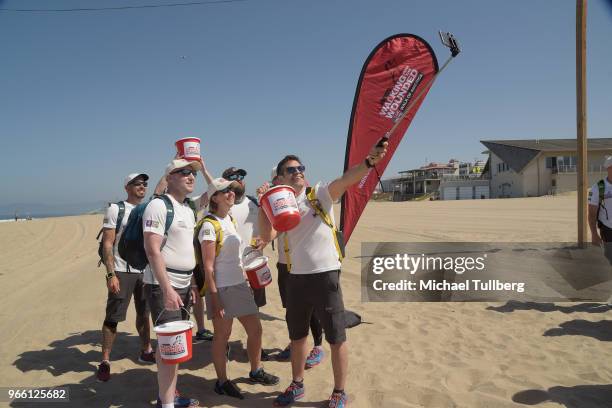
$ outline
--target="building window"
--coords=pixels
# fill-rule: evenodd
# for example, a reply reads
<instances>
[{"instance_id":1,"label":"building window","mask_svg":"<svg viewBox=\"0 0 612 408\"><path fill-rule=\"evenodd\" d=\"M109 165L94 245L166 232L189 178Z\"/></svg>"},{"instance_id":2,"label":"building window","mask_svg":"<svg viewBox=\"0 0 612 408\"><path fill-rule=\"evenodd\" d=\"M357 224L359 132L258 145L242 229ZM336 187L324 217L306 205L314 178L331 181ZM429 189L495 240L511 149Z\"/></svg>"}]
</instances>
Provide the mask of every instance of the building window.
<instances>
[{"instance_id":1,"label":"building window","mask_svg":"<svg viewBox=\"0 0 612 408\"><path fill-rule=\"evenodd\" d=\"M504 163L498 163L498 173L500 173L505 172L510 170L508 164Z\"/></svg>"}]
</instances>

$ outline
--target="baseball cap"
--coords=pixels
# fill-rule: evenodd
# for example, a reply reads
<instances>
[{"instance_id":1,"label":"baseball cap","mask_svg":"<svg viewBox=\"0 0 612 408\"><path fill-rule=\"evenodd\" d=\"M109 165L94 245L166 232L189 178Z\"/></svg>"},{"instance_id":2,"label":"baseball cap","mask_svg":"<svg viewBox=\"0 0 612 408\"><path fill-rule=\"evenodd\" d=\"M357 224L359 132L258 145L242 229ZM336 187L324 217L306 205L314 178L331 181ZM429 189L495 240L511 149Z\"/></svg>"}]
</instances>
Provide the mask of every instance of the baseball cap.
<instances>
[{"instance_id":1,"label":"baseball cap","mask_svg":"<svg viewBox=\"0 0 612 408\"><path fill-rule=\"evenodd\" d=\"M168 175L175 170L180 169L187 167L192 167L196 171L201 170L202 166L200 162L196 161L190 161L183 159L175 159L170 162L166 168L165 175Z\"/></svg>"},{"instance_id":2,"label":"baseball cap","mask_svg":"<svg viewBox=\"0 0 612 408\"><path fill-rule=\"evenodd\" d=\"M247 172L243 169L239 169L235 167L228 167L222 174L222 178L228 179L227 178L231 175L235 174L239 174L243 176L243 177L247 175Z\"/></svg>"},{"instance_id":3,"label":"baseball cap","mask_svg":"<svg viewBox=\"0 0 612 408\"><path fill-rule=\"evenodd\" d=\"M231 186L231 185L236 182L234 181L227 180L223 178L217 178L212 180L212 181L208 186L208 195L209 199L217 192L226 189L226 188Z\"/></svg>"},{"instance_id":4,"label":"baseball cap","mask_svg":"<svg viewBox=\"0 0 612 408\"><path fill-rule=\"evenodd\" d=\"M612 166L612 156L606 156L603 167L606 168L606 169Z\"/></svg>"},{"instance_id":5,"label":"baseball cap","mask_svg":"<svg viewBox=\"0 0 612 408\"><path fill-rule=\"evenodd\" d=\"M146 181L150 178L149 177L147 174L143 173L132 173L125 177L124 182L124 187L128 185L131 182L138 177L142 177L143 180Z\"/></svg>"}]
</instances>

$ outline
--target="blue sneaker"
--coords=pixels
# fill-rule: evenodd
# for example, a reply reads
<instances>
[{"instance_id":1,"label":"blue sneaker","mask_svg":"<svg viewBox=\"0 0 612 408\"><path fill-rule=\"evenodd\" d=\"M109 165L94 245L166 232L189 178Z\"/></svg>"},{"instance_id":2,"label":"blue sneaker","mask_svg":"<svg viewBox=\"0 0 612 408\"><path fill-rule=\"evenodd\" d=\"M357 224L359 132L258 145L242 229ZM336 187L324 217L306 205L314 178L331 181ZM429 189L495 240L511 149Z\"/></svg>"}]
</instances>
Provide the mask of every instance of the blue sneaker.
<instances>
[{"instance_id":1,"label":"blue sneaker","mask_svg":"<svg viewBox=\"0 0 612 408\"><path fill-rule=\"evenodd\" d=\"M298 384L293 381L290 385L283 393L276 397L273 404L276 407L284 407L289 405L295 402L303 397L305 389L303 384Z\"/></svg>"},{"instance_id":2,"label":"blue sneaker","mask_svg":"<svg viewBox=\"0 0 612 408\"><path fill-rule=\"evenodd\" d=\"M305 365L305 369L309 369L320 364L325 354L323 348L320 346L315 346L311 351L307 357Z\"/></svg>"},{"instance_id":3,"label":"blue sneaker","mask_svg":"<svg viewBox=\"0 0 612 408\"><path fill-rule=\"evenodd\" d=\"M330 397L330 398L328 402L328 408L346 408L348 405L348 400L347 395L343 392L334 392Z\"/></svg>"},{"instance_id":4,"label":"blue sneaker","mask_svg":"<svg viewBox=\"0 0 612 408\"><path fill-rule=\"evenodd\" d=\"M288 347L276 355L276 360L279 360L284 361L289 360L291 355L291 351L289 347Z\"/></svg>"},{"instance_id":5,"label":"blue sneaker","mask_svg":"<svg viewBox=\"0 0 612 408\"><path fill-rule=\"evenodd\" d=\"M196 399L191 398L183 397L177 394L174 399L174 407L176 408L180 408L199 407L199 401ZM156 407L161 408L162 404L160 399L158 397Z\"/></svg>"}]
</instances>

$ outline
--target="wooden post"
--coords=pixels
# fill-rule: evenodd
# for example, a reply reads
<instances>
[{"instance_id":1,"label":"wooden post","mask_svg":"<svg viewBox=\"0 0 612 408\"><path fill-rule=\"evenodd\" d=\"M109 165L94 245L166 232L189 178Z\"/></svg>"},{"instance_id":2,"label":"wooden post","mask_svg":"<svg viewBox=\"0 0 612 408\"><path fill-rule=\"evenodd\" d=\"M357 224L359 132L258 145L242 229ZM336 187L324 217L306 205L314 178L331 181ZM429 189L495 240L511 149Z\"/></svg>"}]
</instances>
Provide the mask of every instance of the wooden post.
<instances>
[{"instance_id":1,"label":"wooden post","mask_svg":"<svg viewBox=\"0 0 612 408\"><path fill-rule=\"evenodd\" d=\"M587 190L588 186L587 163L587 128L586 105L586 20L587 0L577 0L576 7L576 69L577 103L577 187L578 209L578 246L585 247L588 241L587 228Z\"/></svg>"}]
</instances>

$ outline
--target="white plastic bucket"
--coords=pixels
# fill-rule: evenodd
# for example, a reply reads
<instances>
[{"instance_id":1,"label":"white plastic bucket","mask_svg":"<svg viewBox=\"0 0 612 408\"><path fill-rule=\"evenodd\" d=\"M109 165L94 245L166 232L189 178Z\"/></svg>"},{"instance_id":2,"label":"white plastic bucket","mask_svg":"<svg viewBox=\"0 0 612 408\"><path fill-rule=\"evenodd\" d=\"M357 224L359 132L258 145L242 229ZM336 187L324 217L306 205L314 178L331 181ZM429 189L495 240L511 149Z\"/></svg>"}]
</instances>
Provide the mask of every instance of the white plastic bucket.
<instances>
[{"instance_id":1,"label":"white plastic bucket","mask_svg":"<svg viewBox=\"0 0 612 408\"><path fill-rule=\"evenodd\" d=\"M271 272L267 264L269 259L267 256L255 256L250 259L248 263L245 263L245 271L251 287L254 289L259 289L263 288L268 285L272 282L272 277ZM256 253L255 251L250 254Z\"/></svg>"},{"instance_id":2,"label":"white plastic bucket","mask_svg":"<svg viewBox=\"0 0 612 408\"><path fill-rule=\"evenodd\" d=\"M158 341L158 348L163 362L167 364L177 364L192 359L192 334L193 322L182 320L164 323L154 327L154 331L156 332Z\"/></svg>"},{"instance_id":3,"label":"white plastic bucket","mask_svg":"<svg viewBox=\"0 0 612 408\"><path fill-rule=\"evenodd\" d=\"M176 148L177 148L178 156L190 161L197 161L201 158L200 143L200 138L188 137L179 140L175 142Z\"/></svg>"}]
</instances>

